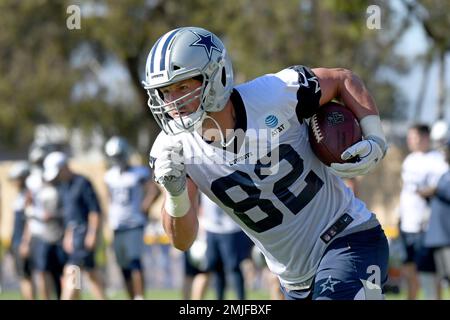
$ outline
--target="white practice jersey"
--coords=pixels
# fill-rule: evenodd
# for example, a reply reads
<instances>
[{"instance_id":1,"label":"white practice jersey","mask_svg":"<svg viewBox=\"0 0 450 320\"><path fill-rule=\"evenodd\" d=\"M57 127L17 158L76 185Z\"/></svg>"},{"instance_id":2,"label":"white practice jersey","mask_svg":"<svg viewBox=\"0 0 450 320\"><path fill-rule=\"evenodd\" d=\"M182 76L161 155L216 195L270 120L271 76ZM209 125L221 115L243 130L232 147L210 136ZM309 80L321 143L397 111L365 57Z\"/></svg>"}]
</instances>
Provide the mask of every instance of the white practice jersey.
<instances>
[{"instance_id":1,"label":"white practice jersey","mask_svg":"<svg viewBox=\"0 0 450 320\"><path fill-rule=\"evenodd\" d=\"M27 215L29 229L32 236L37 237L51 243L55 243L61 240L63 235L63 221L60 195L57 189L53 186L43 182L42 171L36 167L26 179L26 186L28 190L30 190L32 197L32 203L30 207L26 208L26 217Z\"/></svg>"},{"instance_id":2,"label":"white practice jersey","mask_svg":"<svg viewBox=\"0 0 450 320\"><path fill-rule=\"evenodd\" d=\"M417 193L418 190L436 186L441 175L448 170L448 166L444 158L443 154L437 151L431 151L427 152L414 152L409 154L405 159L402 165L402 179L403 185L401 193L399 206L401 223L400 228L403 232L415 233L425 231L430 214L430 208L426 200Z\"/></svg>"},{"instance_id":3,"label":"white practice jersey","mask_svg":"<svg viewBox=\"0 0 450 320\"><path fill-rule=\"evenodd\" d=\"M144 195L144 185L150 178L150 171L147 167L137 166L133 166L122 172L119 167L115 166L106 172L104 180L109 190L110 197L109 210L109 221L110 225L113 230L133 228L145 225L146 221L146 214L142 212L141 207Z\"/></svg>"},{"instance_id":4,"label":"white practice jersey","mask_svg":"<svg viewBox=\"0 0 450 320\"><path fill-rule=\"evenodd\" d=\"M245 141L237 153L225 151L204 141L197 132L168 136L161 132L155 142L150 155L153 163L164 146L177 141L182 141L187 174L202 192L224 209L241 227L263 253L272 272L278 275L283 286L290 290L308 287L328 244L337 237L377 226L378 222L374 216L344 183L341 179L331 174L325 165L319 161L310 148L307 126L302 119L312 115L310 108L317 108L320 95L318 80L309 69L300 66L283 70L276 74L269 74L236 87L231 96L235 110L237 124L244 118ZM269 146L265 151L264 140Z\"/></svg>"},{"instance_id":5,"label":"white practice jersey","mask_svg":"<svg viewBox=\"0 0 450 320\"><path fill-rule=\"evenodd\" d=\"M200 225L207 231L215 233L224 234L228 234L237 232L241 230L240 226L219 206L203 193L201 195L201 202L200 200L201 208Z\"/></svg>"},{"instance_id":6,"label":"white practice jersey","mask_svg":"<svg viewBox=\"0 0 450 320\"><path fill-rule=\"evenodd\" d=\"M28 190L33 194L37 193L39 191L43 184L43 179L42 175L43 173L41 169L37 168L33 168L30 174L26 179L25 183Z\"/></svg>"}]
</instances>

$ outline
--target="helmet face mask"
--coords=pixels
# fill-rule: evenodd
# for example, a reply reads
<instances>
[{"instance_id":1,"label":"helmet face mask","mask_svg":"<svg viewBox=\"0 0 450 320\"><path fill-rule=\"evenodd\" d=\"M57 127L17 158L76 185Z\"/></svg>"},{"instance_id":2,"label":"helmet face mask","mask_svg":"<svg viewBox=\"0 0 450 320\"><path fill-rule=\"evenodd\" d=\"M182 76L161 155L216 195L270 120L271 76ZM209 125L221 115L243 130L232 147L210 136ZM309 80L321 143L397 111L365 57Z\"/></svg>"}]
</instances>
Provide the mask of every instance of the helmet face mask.
<instances>
[{"instance_id":1,"label":"helmet face mask","mask_svg":"<svg viewBox=\"0 0 450 320\"><path fill-rule=\"evenodd\" d=\"M227 103L233 87L233 75L231 63L226 50L221 40L212 33L204 29L193 27L186 27L173 30L162 36L155 44L148 55L146 67L146 78L143 84L149 96L148 105L159 126L166 134L173 135L186 131L191 132L199 125L207 112L214 112L221 111ZM158 90L184 80L198 77L198 75L204 79L200 88L183 97L169 103L165 103ZM197 98L201 101L196 111L186 116L173 118L169 113L179 113L181 107Z\"/></svg>"},{"instance_id":2,"label":"helmet face mask","mask_svg":"<svg viewBox=\"0 0 450 320\"><path fill-rule=\"evenodd\" d=\"M172 101L166 103L159 90L160 89L148 89L149 101L149 105L158 124L166 133L173 135L186 131L191 131L200 120L204 113L200 99L202 95L202 91L203 85L196 89ZM187 106L197 99L199 99L199 103L195 110L187 115L183 115ZM180 115L178 117L174 116L176 114Z\"/></svg>"}]
</instances>

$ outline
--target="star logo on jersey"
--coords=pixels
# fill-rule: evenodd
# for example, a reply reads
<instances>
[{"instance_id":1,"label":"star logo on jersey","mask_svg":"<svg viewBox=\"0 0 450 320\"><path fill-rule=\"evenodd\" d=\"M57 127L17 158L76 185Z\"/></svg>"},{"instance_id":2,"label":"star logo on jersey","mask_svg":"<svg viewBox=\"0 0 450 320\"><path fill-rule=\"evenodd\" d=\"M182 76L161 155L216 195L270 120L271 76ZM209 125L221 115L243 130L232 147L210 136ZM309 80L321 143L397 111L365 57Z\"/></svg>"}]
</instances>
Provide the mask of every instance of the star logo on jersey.
<instances>
[{"instance_id":1,"label":"star logo on jersey","mask_svg":"<svg viewBox=\"0 0 450 320\"><path fill-rule=\"evenodd\" d=\"M155 157L151 157L150 155L149 164L150 168L152 168L153 170L155 163L156 159Z\"/></svg>"},{"instance_id":2,"label":"star logo on jersey","mask_svg":"<svg viewBox=\"0 0 450 320\"><path fill-rule=\"evenodd\" d=\"M320 293L321 294L325 292L327 290L331 290L329 291L334 292L334 286L340 282L342 281L336 280L332 280L331 276L329 276L327 280L322 284L320 286L322 289Z\"/></svg>"},{"instance_id":3,"label":"star logo on jersey","mask_svg":"<svg viewBox=\"0 0 450 320\"><path fill-rule=\"evenodd\" d=\"M213 37L211 33L209 33L205 35L191 31L199 38L193 43L189 45L192 46L203 47L205 50L209 59L211 59L211 57L213 50L215 50L220 53L221 53L221 51L219 47L214 43Z\"/></svg>"}]
</instances>

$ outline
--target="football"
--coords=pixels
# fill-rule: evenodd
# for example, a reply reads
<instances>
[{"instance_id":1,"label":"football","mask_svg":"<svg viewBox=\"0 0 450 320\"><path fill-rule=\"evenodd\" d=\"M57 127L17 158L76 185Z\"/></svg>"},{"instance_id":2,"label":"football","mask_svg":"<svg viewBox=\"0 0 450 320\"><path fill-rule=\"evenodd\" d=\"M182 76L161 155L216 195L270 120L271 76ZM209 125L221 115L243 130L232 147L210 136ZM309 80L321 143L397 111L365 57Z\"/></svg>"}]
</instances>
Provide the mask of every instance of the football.
<instances>
[{"instance_id":1,"label":"football","mask_svg":"<svg viewBox=\"0 0 450 320\"><path fill-rule=\"evenodd\" d=\"M355 161L355 159L350 159L344 162L341 158L341 154L349 147L362 139L361 129L355 116L350 110L340 103L330 102L319 108L319 111L311 117L309 125L309 139L312 150L321 161L328 166L332 163L341 163Z\"/></svg>"}]
</instances>

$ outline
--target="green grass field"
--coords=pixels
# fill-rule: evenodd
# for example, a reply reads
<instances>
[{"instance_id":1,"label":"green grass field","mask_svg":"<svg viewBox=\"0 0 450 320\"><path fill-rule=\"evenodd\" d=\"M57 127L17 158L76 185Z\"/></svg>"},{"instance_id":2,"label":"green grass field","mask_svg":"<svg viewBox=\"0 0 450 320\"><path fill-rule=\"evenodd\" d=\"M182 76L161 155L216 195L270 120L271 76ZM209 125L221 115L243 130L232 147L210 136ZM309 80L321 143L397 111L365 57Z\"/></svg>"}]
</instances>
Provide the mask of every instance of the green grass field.
<instances>
[{"instance_id":1,"label":"green grass field","mask_svg":"<svg viewBox=\"0 0 450 320\"><path fill-rule=\"evenodd\" d=\"M147 290L145 298L149 300L181 300L182 298L181 291L173 289L161 289L157 290ZM264 291L251 291L247 293L249 300L265 300L269 299L268 293ZM0 300L20 300L21 298L19 291L8 291L0 293ZM112 300L118 300L127 299L126 292L118 292L116 293L108 294L108 298ZM206 294L206 299L215 299L214 291L210 290ZM235 299L235 296L233 292L226 292L226 299ZM89 293L83 294L83 299L91 300L92 298Z\"/></svg>"},{"instance_id":2,"label":"green grass field","mask_svg":"<svg viewBox=\"0 0 450 320\"><path fill-rule=\"evenodd\" d=\"M161 289L159 290L150 290L146 292L146 299L151 300L181 300L181 293L179 290L167 289ZM269 300L269 294L265 291L250 291L246 294L248 295L248 300ZM0 293L0 300L21 300L20 293L16 291L9 291ZM401 293L399 294L387 294L386 297L387 300L403 300L407 297L405 293ZM118 300L127 299L125 292L119 292L112 294L108 294L109 299L114 300ZM206 294L206 299L215 299L214 291L210 290ZM226 299L235 299L234 292L227 292ZM448 289L444 294L443 298L450 301L450 294ZM83 299L89 300L93 298L87 293L83 295ZM419 295L419 299L423 299L423 295L421 292Z\"/></svg>"}]
</instances>

